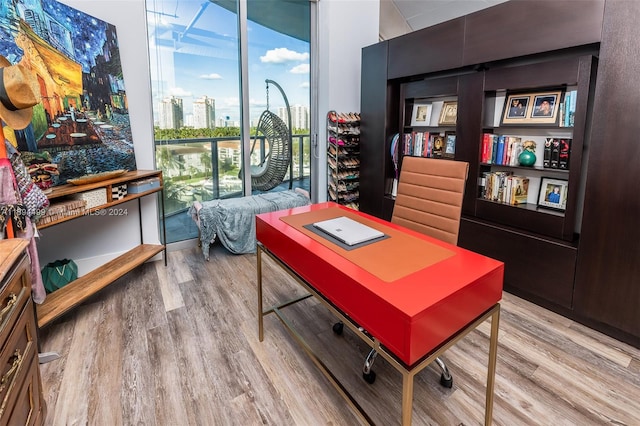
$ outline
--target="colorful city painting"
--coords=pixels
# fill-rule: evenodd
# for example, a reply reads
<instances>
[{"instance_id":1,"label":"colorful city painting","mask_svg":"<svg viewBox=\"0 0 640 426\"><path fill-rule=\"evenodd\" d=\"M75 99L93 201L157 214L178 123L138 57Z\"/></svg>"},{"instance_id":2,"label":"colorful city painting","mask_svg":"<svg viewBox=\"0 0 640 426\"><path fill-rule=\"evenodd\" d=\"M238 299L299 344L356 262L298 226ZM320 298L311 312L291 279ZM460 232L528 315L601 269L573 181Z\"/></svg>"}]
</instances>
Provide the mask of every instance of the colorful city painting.
<instances>
[{"instance_id":1,"label":"colorful city painting","mask_svg":"<svg viewBox=\"0 0 640 426\"><path fill-rule=\"evenodd\" d=\"M21 64L32 72L38 83L42 102L34 107L33 119L27 128L19 130L4 127L4 135L21 153L25 163L50 163L57 168L58 174L53 173L48 186L63 184L68 180L86 175L122 169L135 170L136 165L117 36L115 26L54 0L13 0L0 3L0 54L13 64Z\"/></svg>"}]
</instances>

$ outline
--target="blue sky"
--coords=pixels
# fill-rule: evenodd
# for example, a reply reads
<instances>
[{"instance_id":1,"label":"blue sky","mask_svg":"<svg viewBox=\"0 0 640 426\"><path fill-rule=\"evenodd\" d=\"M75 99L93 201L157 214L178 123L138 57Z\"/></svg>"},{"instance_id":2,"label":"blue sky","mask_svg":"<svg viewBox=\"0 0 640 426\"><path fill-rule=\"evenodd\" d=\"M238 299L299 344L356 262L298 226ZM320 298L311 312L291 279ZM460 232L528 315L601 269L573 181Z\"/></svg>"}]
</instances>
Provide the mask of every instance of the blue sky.
<instances>
[{"instance_id":1,"label":"blue sky","mask_svg":"<svg viewBox=\"0 0 640 426\"><path fill-rule=\"evenodd\" d=\"M216 117L228 116L233 120L239 120L239 59L236 15L214 4L201 0L149 0L147 4L149 21L150 50L152 74L152 88L154 92L154 108L163 97L172 95L183 99L185 114L191 113L191 101L204 95L216 99ZM309 105L309 43L271 30L250 21L248 26L249 46L249 76L251 117L254 121L266 106L266 96L265 79L275 80L283 88L291 105ZM284 106L281 95L275 87L270 87L270 109L275 112L279 106Z\"/></svg>"}]
</instances>

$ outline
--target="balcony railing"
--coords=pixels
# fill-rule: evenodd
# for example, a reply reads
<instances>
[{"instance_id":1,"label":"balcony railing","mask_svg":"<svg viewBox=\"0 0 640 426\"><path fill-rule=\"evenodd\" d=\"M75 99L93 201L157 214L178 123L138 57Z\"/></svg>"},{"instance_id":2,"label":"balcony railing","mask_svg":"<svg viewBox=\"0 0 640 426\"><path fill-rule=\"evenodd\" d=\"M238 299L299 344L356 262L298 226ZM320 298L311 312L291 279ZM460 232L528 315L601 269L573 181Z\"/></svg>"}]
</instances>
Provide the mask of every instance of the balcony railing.
<instances>
[{"instance_id":1,"label":"balcony railing","mask_svg":"<svg viewBox=\"0 0 640 426\"><path fill-rule=\"evenodd\" d=\"M156 141L156 166L163 171L166 203L165 212L167 216L183 211L195 201L204 201L241 196L243 192L243 186L239 174L242 165L241 140L236 136L225 137L180 139ZM310 136L306 135L292 135L293 157L293 187L302 186L300 182L307 181L310 175ZM251 164L261 164L268 150L268 143L263 136L252 140ZM288 183L290 170L288 170L283 183Z\"/></svg>"}]
</instances>

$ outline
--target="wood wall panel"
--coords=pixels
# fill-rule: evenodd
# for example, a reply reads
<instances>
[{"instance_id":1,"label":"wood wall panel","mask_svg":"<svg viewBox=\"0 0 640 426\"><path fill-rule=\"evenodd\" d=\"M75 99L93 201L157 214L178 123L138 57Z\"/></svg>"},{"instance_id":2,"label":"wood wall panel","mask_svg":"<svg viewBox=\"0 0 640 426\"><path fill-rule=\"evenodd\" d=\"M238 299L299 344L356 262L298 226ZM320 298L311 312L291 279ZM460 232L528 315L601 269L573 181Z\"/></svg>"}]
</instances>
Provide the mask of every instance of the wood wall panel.
<instances>
[{"instance_id":1,"label":"wood wall panel","mask_svg":"<svg viewBox=\"0 0 640 426\"><path fill-rule=\"evenodd\" d=\"M569 57L571 58L560 59L553 62L551 67L548 62L542 62L534 64L528 64L524 66L493 68L486 72L485 86L485 90L490 91L504 89L508 87L535 88L556 86L561 82L567 85L575 85L578 80L579 63L580 57Z\"/></svg>"},{"instance_id":2,"label":"wood wall panel","mask_svg":"<svg viewBox=\"0 0 640 426\"><path fill-rule=\"evenodd\" d=\"M360 111L361 115L360 172L360 210L376 216L383 216L383 206L379 201L383 194L385 176L383 172L386 168L385 161L385 124L388 117L394 116L387 114L387 63L388 45L387 41L363 48L362 55L361 104Z\"/></svg>"},{"instance_id":3,"label":"wood wall panel","mask_svg":"<svg viewBox=\"0 0 640 426\"><path fill-rule=\"evenodd\" d=\"M465 188L462 210L463 214L474 214L478 187L477 176L479 176L479 161L481 153L482 127L482 117L484 73L477 72L459 76L458 107L459 114L456 129L456 145L455 160L469 162L469 172Z\"/></svg>"},{"instance_id":4,"label":"wood wall panel","mask_svg":"<svg viewBox=\"0 0 640 426\"><path fill-rule=\"evenodd\" d=\"M636 188L640 178L640 119L640 87L638 83L638 53L640 49L640 27L637 20L640 15L640 2L609 0L607 4L595 96L588 165L588 173L576 284L575 308L578 313L618 328L637 337L635 345L640 344L640 228L640 197Z\"/></svg>"},{"instance_id":5,"label":"wood wall panel","mask_svg":"<svg viewBox=\"0 0 640 426\"><path fill-rule=\"evenodd\" d=\"M420 30L398 37L389 40L389 78L392 79L450 69L457 68L462 65L462 56L464 41L464 18L459 18Z\"/></svg>"},{"instance_id":6,"label":"wood wall panel","mask_svg":"<svg viewBox=\"0 0 640 426\"><path fill-rule=\"evenodd\" d=\"M533 238L523 233L509 230L468 218L463 218L460 227L459 241L458 245L485 255L505 262L504 286L506 290L514 289L523 290L527 293L542 298L565 308L571 309L573 294L573 280L577 254L575 247L565 244L539 238Z\"/></svg>"},{"instance_id":7,"label":"wood wall panel","mask_svg":"<svg viewBox=\"0 0 640 426\"><path fill-rule=\"evenodd\" d=\"M463 65L470 65L568 48L599 42L601 38L604 4L604 0L520 0L507 2L474 13L466 16Z\"/></svg>"}]
</instances>

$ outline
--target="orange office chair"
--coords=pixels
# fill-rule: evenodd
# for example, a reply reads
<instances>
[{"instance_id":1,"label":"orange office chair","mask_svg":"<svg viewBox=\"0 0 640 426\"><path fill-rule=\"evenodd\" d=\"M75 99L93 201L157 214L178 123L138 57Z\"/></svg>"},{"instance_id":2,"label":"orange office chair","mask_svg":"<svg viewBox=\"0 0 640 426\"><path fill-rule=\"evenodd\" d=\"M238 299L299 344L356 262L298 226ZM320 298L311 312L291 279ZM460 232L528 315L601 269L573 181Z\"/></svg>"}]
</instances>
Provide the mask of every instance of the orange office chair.
<instances>
[{"instance_id":1,"label":"orange office chair","mask_svg":"<svg viewBox=\"0 0 640 426\"><path fill-rule=\"evenodd\" d=\"M407 156L403 158L402 167L391 222L433 237L448 243L457 245L462 203L469 165L465 162L448 160ZM363 376L366 381L372 384L375 380L375 373L371 368L377 355L376 351L372 349L366 357L363 370ZM440 358L436 358L436 362L442 371L440 384L451 389L453 381L452 377L445 364Z\"/></svg>"},{"instance_id":2,"label":"orange office chair","mask_svg":"<svg viewBox=\"0 0 640 426\"><path fill-rule=\"evenodd\" d=\"M457 245L463 195L468 172L468 163L464 162L420 157L404 157L391 222L430 236L451 244Z\"/></svg>"}]
</instances>

